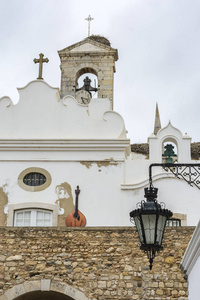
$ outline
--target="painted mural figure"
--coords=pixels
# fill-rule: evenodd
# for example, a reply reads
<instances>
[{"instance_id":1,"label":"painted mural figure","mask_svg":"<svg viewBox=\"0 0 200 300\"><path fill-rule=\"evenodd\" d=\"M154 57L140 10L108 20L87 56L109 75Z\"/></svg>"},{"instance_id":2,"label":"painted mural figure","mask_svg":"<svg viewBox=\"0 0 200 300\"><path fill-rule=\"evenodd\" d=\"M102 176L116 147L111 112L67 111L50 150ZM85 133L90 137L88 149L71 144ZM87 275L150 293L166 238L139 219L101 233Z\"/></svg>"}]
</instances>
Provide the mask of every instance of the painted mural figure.
<instances>
[{"instance_id":1,"label":"painted mural figure","mask_svg":"<svg viewBox=\"0 0 200 300\"><path fill-rule=\"evenodd\" d=\"M58 217L58 226L66 226L65 222L66 218L75 208L73 201L73 198L71 190L71 186L66 182L65 182L58 185L56 186L55 191L58 197L58 198L55 203L59 205L60 214Z\"/></svg>"},{"instance_id":2,"label":"painted mural figure","mask_svg":"<svg viewBox=\"0 0 200 300\"><path fill-rule=\"evenodd\" d=\"M6 193L5 192L3 187L0 187L0 226L6 226L7 224L7 214L5 214L5 207L7 206L8 202L8 197Z\"/></svg>"}]
</instances>

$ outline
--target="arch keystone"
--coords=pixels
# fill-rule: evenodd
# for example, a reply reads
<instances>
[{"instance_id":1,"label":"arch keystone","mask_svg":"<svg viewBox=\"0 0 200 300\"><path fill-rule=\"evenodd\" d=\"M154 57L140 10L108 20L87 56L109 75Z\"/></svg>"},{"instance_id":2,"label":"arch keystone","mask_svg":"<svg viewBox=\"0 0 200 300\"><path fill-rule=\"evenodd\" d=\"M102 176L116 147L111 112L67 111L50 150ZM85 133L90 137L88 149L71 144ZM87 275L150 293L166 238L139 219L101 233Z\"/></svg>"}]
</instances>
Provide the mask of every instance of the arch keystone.
<instances>
[{"instance_id":1,"label":"arch keystone","mask_svg":"<svg viewBox=\"0 0 200 300\"><path fill-rule=\"evenodd\" d=\"M49 291L50 289L51 280L49 279L41 279L41 291Z\"/></svg>"}]
</instances>

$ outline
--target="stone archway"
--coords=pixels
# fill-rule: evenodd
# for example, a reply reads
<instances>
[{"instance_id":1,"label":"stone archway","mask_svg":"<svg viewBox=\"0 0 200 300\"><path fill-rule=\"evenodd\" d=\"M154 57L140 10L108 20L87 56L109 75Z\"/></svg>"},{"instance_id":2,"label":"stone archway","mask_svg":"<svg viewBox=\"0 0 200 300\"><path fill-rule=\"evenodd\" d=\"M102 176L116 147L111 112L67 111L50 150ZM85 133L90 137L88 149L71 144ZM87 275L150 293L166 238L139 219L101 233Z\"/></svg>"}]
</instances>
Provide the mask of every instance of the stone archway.
<instances>
[{"instance_id":1,"label":"stone archway","mask_svg":"<svg viewBox=\"0 0 200 300\"><path fill-rule=\"evenodd\" d=\"M81 291L62 282L55 281L50 279L43 279L39 280L36 280L26 281L22 284L17 285L9 289L1 296L0 295L0 300L35 300L58 300L56 299L63 300L89 300Z\"/></svg>"},{"instance_id":2,"label":"stone archway","mask_svg":"<svg viewBox=\"0 0 200 300\"><path fill-rule=\"evenodd\" d=\"M17 300L72 300L74 299L70 297L57 292L53 292L49 291L50 292L42 291L33 291L35 292L30 292L22 295L14 299Z\"/></svg>"}]
</instances>

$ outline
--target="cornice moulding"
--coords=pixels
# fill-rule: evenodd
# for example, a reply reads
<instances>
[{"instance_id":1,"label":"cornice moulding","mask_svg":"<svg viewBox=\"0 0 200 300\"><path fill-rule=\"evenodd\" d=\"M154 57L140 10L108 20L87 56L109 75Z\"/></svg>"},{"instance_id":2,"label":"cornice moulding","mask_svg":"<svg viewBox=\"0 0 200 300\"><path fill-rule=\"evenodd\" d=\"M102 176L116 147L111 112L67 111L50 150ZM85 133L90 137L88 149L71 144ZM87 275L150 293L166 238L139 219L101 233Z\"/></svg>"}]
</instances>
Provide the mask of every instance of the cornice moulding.
<instances>
[{"instance_id":1,"label":"cornice moulding","mask_svg":"<svg viewBox=\"0 0 200 300\"><path fill-rule=\"evenodd\" d=\"M148 185L149 185L149 180L147 177L146 179L137 183L125 183L121 184L121 190L133 190L143 188ZM168 178L175 178L173 174L171 173L161 173L157 174L152 177L153 181L153 182L161 179Z\"/></svg>"},{"instance_id":2,"label":"cornice moulding","mask_svg":"<svg viewBox=\"0 0 200 300\"><path fill-rule=\"evenodd\" d=\"M32 149L40 151L44 150L53 151L68 151L66 150L81 151L81 149L90 151L98 149L100 151L106 150L106 149L114 151L125 150L123 149L130 146L130 139L107 139L89 140L81 139L73 140L23 140L0 140L0 151L13 151L17 150L26 151L32 150Z\"/></svg>"}]
</instances>

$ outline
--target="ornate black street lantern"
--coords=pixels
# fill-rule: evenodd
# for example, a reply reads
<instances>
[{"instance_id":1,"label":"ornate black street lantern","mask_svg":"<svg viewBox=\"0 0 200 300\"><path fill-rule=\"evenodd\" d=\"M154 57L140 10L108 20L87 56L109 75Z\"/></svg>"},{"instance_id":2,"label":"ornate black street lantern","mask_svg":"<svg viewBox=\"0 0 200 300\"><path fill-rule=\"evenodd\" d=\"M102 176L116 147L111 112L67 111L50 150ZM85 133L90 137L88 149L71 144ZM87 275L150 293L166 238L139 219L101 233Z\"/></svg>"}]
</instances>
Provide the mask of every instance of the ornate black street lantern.
<instances>
[{"instance_id":1,"label":"ornate black street lantern","mask_svg":"<svg viewBox=\"0 0 200 300\"><path fill-rule=\"evenodd\" d=\"M155 256L156 252L158 252L163 249L162 245L162 241L167 220L172 216L172 212L166 209L164 203L159 203L156 201L158 189L151 186L149 188L145 188L145 193L144 197L148 200L146 201L142 200L142 202L137 204L137 209L130 212L131 221L133 220L136 226L139 236L141 244L140 249L146 252L149 259L150 265L150 271L152 268L153 260Z\"/></svg>"},{"instance_id":2,"label":"ornate black street lantern","mask_svg":"<svg viewBox=\"0 0 200 300\"><path fill-rule=\"evenodd\" d=\"M137 209L130 212L130 217L136 226L139 236L141 244L140 249L146 252L149 259L150 265L150 271L152 268L153 260L156 253L163 249L162 244L166 222L173 214L170 210L165 209L165 203L157 203L157 196L158 188L153 187L152 180L152 167L162 167L164 171L173 173L176 178L185 180L189 185L193 186L193 185L200 189L200 164L178 163L167 163L163 164L151 164L149 167L149 188L145 188L145 193L144 197L148 200L146 201L142 200L141 202L137 204Z\"/></svg>"}]
</instances>

